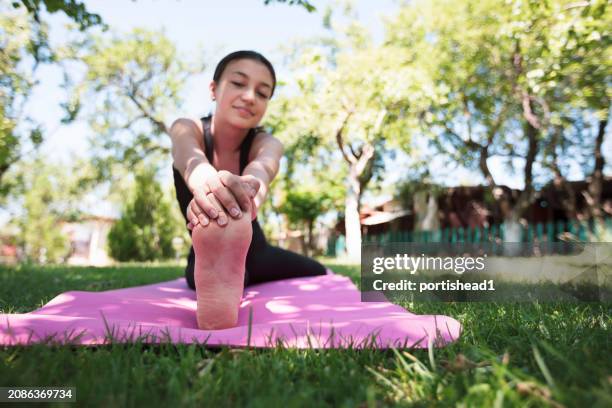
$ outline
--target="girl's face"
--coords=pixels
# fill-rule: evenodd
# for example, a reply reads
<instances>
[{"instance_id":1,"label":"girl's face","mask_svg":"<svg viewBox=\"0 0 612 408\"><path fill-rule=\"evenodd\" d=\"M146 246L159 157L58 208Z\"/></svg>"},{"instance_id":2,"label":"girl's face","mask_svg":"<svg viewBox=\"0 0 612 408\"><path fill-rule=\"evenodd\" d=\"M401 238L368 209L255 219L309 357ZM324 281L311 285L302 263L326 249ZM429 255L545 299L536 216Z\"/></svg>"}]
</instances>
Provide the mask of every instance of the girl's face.
<instances>
[{"instance_id":1,"label":"girl's face","mask_svg":"<svg viewBox=\"0 0 612 408\"><path fill-rule=\"evenodd\" d=\"M215 116L236 127L248 129L257 126L266 112L267 105L272 93L273 79L271 74L266 66L260 62L249 59L241 59L232 61L227 65L218 82L212 81L210 85L211 96L216 102Z\"/></svg>"}]
</instances>

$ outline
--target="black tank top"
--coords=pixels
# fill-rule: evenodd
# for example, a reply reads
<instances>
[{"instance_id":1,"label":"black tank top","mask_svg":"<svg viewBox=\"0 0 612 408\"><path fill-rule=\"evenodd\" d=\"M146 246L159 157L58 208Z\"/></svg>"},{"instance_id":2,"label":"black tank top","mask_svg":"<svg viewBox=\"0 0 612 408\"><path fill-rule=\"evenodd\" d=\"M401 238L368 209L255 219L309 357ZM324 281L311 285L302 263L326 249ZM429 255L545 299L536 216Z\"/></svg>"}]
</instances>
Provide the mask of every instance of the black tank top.
<instances>
[{"instance_id":1,"label":"black tank top","mask_svg":"<svg viewBox=\"0 0 612 408\"><path fill-rule=\"evenodd\" d=\"M187 186L185 181L177 169L173 165L173 175L177 199L182 213L187 223L187 218L186 214L188 205L193 198L193 195ZM248 163L248 158L251 146L256 135L264 129L260 127L250 129L247 135L244 139L240 147L240 154L239 173L241 176ZM201 118L204 136L205 155L211 165L213 161L213 153L214 149L213 138L210 129L212 116L211 115Z\"/></svg>"}]
</instances>

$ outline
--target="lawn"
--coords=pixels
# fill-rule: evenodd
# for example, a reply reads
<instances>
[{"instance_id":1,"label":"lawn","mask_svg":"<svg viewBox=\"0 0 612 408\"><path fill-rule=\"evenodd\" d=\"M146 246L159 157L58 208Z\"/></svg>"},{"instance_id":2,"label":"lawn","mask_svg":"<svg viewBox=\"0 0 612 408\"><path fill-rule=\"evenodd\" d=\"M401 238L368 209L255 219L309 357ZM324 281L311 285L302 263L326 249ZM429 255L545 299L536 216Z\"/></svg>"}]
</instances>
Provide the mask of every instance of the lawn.
<instances>
[{"instance_id":1,"label":"lawn","mask_svg":"<svg viewBox=\"0 0 612 408\"><path fill-rule=\"evenodd\" d=\"M279 348L266 350L212 349L195 346L176 345L114 344L94 348L41 346L0 348L0 386L76 386L78 405L107 406L117 404L124 406L146 405L153 406L183 405L212 406L244 405L253 406L449 406L612 406L612 356L609 329L611 322L611 304L534 303L530 304L458 303L417 303L403 306L417 313L447 314L461 321L465 330L459 341L443 349L426 350L296 350ZM175 265L124 265L110 268L49 267L0 267L0 313L25 313L44 304L61 292L72 290L98 291L170 280L182 275L182 269ZM327 266L359 283L359 268L323 259Z\"/></svg>"}]
</instances>

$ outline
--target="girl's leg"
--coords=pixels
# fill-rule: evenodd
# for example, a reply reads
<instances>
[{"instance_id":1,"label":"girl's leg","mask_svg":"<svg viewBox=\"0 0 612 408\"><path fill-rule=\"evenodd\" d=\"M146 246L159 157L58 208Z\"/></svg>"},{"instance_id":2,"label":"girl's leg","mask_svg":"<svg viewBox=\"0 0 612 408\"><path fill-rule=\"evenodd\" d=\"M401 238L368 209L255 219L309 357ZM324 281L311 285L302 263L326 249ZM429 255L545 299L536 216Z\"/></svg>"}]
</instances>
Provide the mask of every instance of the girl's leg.
<instances>
[{"instance_id":1,"label":"girl's leg","mask_svg":"<svg viewBox=\"0 0 612 408\"><path fill-rule=\"evenodd\" d=\"M190 250L187 261L188 259L187 265L185 269L185 276L187 283L190 288L195 290L194 272L195 268L195 255L194 251L193 246L191 246Z\"/></svg>"},{"instance_id":2,"label":"girl's leg","mask_svg":"<svg viewBox=\"0 0 612 408\"><path fill-rule=\"evenodd\" d=\"M211 222L207 227L195 226L192 232L192 239L195 258L193 280L196 291L197 305L197 322L200 329L214 330L235 327L238 319L238 310L244 287L246 255L252 238L252 226L249 216L244 216L239 219L233 219L224 227L219 227L216 222Z\"/></svg>"},{"instance_id":3,"label":"girl's leg","mask_svg":"<svg viewBox=\"0 0 612 408\"><path fill-rule=\"evenodd\" d=\"M253 229L252 242L247 255L246 264L246 268L249 272L248 281L245 285L248 285L290 278L322 275L326 275L326 268L318 262L312 259L293 252L269 245L266 241L262 231L258 223L254 220Z\"/></svg>"}]
</instances>

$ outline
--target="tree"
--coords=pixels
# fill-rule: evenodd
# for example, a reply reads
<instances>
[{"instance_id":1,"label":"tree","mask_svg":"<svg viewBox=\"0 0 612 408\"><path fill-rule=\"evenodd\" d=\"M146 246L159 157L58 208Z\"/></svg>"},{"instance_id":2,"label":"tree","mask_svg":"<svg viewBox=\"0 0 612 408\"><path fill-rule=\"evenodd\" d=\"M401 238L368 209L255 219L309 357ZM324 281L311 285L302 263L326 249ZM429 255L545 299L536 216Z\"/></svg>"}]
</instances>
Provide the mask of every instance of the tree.
<instances>
[{"instance_id":1,"label":"tree","mask_svg":"<svg viewBox=\"0 0 612 408\"><path fill-rule=\"evenodd\" d=\"M44 10L51 14L58 12L63 12L69 18L78 24L82 31L90 27L103 24L101 17L97 14L89 12L83 3L76 0L20 0L18 1L13 1L13 7L17 9L24 7L37 23L41 23L41 14L44 4Z\"/></svg>"},{"instance_id":2,"label":"tree","mask_svg":"<svg viewBox=\"0 0 612 408\"><path fill-rule=\"evenodd\" d=\"M40 62L48 61L51 57L50 50L42 45L46 42L47 29L45 25L33 26L28 16L22 13L7 13L0 7L0 67L0 198L6 196L15 185L14 180L9 180L6 176L9 169L13 166L24 156L35 150L43 142L43 133L41 127L31 118L24 114L24 107L35 85L34 74Z\"/></svg>"},{"instance_id":3,"label":"tree","mask_svg":"<svg viewBox=\"0 0 612 408\"><path fill-rule=\"evenodd\" d=\"M558 166L558 157L563 154L559 136L576 121L576 116L585 114L578 106L587 106L585 96L595 93L599 104L597 111L608 111L609 104L604 96L609 77L597 65L605 65L605 47L590 46L591 55L567 50L570 43L590 42L588 38L597 37L605 25L602 12L603 2L533 2L527 1L507 2L466 0L461 2L438 1L416 2L403 8L389 27L388 43L404 48L406 53L414 56L411 63L426 67L435 93L427 108L419 114L423 133L429 136L437 150L448 155L457 163L480 171L494 193L501 191L489 168L489 159L495 156L506 158L509 171L517 171L515 160L521 160L524 188L517 197L499 195L508 225L513 226L537 196L536 185L552 177L551 166L557 178L563 178ZM578 92L570 84L582 83ZM581 40L573 38L578 29ZM582 136L580 146L588 144Z\"/></svg>"},{"instance_id":4,"label":"tree","mask_svg":"<svg viewBox=\"0 0 612 408\"><path fill-rule=\"evenodd\" d=\"M83 3L75 0L21 0L12 2L10 6L4 4L0 6L0 71L2 77L0 81L0 198L5 197L16 185L16 181L6 177L7 172L20 160L36 150L44 140L44 130L34 119L25 115L23 108L36 84L34 74L41 63L57 63L57 57L48 40L48 26L40 16L45 9L49 13L63 12L83 30L103 23L99 15L88 12Z\"/></svg>"},{"instance_id":5,"label":"tree","mask_svg":"<svg viewBox=\"0 0 612 408\"><path fill-rule=\"evenodd\" d=\"M108 29L100 15L87 9L84 2L76 0L17 0L0 7L0 61L0 72L2 76L0 83L0 198L6 195L15 183L4 177L9 168L29 152L39 146L44 141L44 131L34 120L23 116L22 108L35 84L32 79L37 66L42 62L48 63L57 62L56 56L49 43L47 33L47 25L43 18L45 12L50 14L63 13L83 31L97 26ZM305 0L264 0L266 5L272 1L300 6L310 12L315 10L314 6ZM78 98L74 98L66 106L68 113L65 122L74 119L78 106ZM109 162L98 157L98 162L102 168ZM147 110L149 106L144 106L141 111ZM170 52L174 52L174 46L171 46ZM104 173L110 173L107 168Z\"/></svg>"},{"instance_id":6,"label":"tree","mask_svg":"<svg viewBox=\"0 0 612 408\"><path fill-rule=\"evenodd\" d=\"M81 63L85 71L84 77L70 80L70 99L65 105L67 115L66 120L71 121L80 116L86 119L96 136L91 141L94 160L99 171L99 180L119 180L125 170L144 162L151 164L160 159L167 160L170 153L170 147L167 118L170 113L179 111L182 103L181 93L188 77L202 70L203 65L185 63L184 58L178 54L175 46L163 33L136 29L124 36L92 36L79 46L72 47L77 53L70 57Z\"/></svg>"},{"instance_id":7,"label":"tree","mask_svg":"<svg viewBox=\"0 0 612 408\"><path fill-rule=\"evenodd\" d=\"M392 148L409 149L410 132L399 130L407 127L412 128L406 123L412 119L401 110L400 102L406 100L411 93L421 91L417 81L410 81L419 75L413 67L405 68L405 62L392 47L374 48L364 28L353 21L345 28L343 36L336 40L326 40L305 46L293 55L293 66L297 81L294 95L284 95L269 116L268 122L277 136L289 147L300 143L315 153L314 160L322 160L326 169L344 167L344 208L347 249L349 257L356 260L360 259L361 235L359 211L363 194L382 174L384 167L383 157Z\"/></svg>"},{"instance_id":8,"label":"tree","mask_svg":"<svg viewBox=\"0 0 612 408\"><path fill-rule=\"evenodd\" d=\"M164 196L160 185L155 179L155 170L149 169L138 170L135 180L133 196L127 200L122 212L121 218L110 228L108 242L111 257L119 261L148 261L173 258L175 254L172 241L175 236L180 235L177 229L180 224L173 219L171 212L170 204Z\"/></svg>"},{"instance_id":9,"label":"tree","mask_svg":"<svg viewBox=\"0 0 612 408\"><path fill-rule=\"evenodd\" d=\"M307 256L309 252L314 250L313 229L316 219L321 215L328 210L330 198L325 192L318 191L315 189L308 189L302 188L298 190L291 190L286 193L284 200L279 209L283 213L287 216L289 222L295 226L305 226L307 233L307 240L305 244L304 252Z\"/></svg>"},{"instance_id":10,"label":"tree","mask_svg":"<svg viewBox=\"0 0 612 408\"><path fill-rule=\"evenodd\" d=\"M62 262L69 253L70 249L68 239L61 231L61 222L66 221L73 204L74 180L70 175L70 171L59 165L53 165L45 162L44 158L38 157L29 165L21 165L19 170L22 174L21 179L23 183L19 187L20 191L12 192L21 197L23 211L16 221L20 231L18 239L19 245L22 249L25 259L35 263Z\"/></svg>"},{"instance_id":11,"label":"tree","mask_svg":"<svg viewBox=\"0 0 612 408\"><path fill-rule=\"evenodd\" d=\"M564 4L563 18L558 19L565 25L560 37L557 33L553 38L564 46L553 48L563 73L559 77L557 92L564 89L566 100L570 101L558 115L551 114L551 124L553 128L550 145L556 147L561 152L567 151L568 144L582 146L582 156L593 160L586 160L589 165L584 170L584 174L589 174L587 191L583 192L590 216L602 223L603 217L601 198L605 160L602 149L603 142L608 128L611 101L610 86L612 79L609 68L609 52L612 40L608 27L612 24L612 17L609 12L610 5L604 1L587 2ZM561 167L558 162L561 158L561 154L551 148L552 154L551 162L557 183L570 193L567 207L568 212L575 211L575 200L572 196L573 190L567 188L566 176L562 174Z\"/></svg>"}]
</instances>

